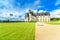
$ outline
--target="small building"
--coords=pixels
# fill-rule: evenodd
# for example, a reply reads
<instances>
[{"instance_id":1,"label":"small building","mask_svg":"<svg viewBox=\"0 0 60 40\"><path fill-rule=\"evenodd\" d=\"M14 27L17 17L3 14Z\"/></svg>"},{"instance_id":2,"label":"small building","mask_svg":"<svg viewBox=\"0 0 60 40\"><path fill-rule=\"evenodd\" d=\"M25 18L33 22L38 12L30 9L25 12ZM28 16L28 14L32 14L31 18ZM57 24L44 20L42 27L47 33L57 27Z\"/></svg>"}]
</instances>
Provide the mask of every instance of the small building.
<instances>
[{"instance_id":1,"label":"small building","mask_svg":"<svg viewBox=\"0 0 60 40\"><path fill-rule=\"evenodd\" d=\"M25 16L25 21L33 21L44 22L49 22L50 20L50 12L47 12L35 13L33 11L29 10L28 14L27 12Z\"/></svg>"}]
</instances>

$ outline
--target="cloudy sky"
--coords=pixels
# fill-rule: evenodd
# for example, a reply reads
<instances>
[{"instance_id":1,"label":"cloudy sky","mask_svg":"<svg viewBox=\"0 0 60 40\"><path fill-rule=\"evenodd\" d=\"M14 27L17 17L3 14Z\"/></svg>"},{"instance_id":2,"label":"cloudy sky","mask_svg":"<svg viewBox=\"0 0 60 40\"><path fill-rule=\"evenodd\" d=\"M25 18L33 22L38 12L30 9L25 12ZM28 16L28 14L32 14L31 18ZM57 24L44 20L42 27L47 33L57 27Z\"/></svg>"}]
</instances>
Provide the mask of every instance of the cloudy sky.
<instances>
[{"instance_id":1,"label":"cloudy sky","mask_svg":"<svg viewBox=\"0 0 60 40\"><path fill-rule=\"evenodd\" d=\"M20 18L24 19L24 16L28 9L31 9L35 12L39 11L37 12L46 11L47 11L51 13L51 17L60 17L60 0L0 0L0 19L2 17L6 18L4 19L9 18L19 18L20 15L21 17ZM12 14L14 15L11 15ZM2 19L3 19L4 18L2 18Z\"/></svg>"}]
</instances>

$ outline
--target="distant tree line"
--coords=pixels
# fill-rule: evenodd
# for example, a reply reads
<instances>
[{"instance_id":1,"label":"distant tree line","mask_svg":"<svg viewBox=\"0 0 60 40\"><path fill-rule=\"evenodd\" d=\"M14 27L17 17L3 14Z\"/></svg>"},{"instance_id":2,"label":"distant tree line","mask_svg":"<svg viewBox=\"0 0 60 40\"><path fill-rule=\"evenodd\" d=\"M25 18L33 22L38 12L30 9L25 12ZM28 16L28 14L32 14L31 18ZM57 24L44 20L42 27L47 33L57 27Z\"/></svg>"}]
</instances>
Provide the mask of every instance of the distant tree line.
<instances>
[{"instance_id":1,"label":"distant tree line","mask_svg":"<svg viewBox=\"0 0 60 40\"><path fill-rule=\"evenodd\" d=\"M23 21L16 21L4 20L0 20L0 23L7 22L25 22Z\"/></svg>"},{"instance_id":2,"label":"distant tree line","mask_svg":"<svg viewBox=\"0 0 60 40\"><path fill-rule=\"evenodd\" d=\"M59 21L60 19L60 18L51 18L51 21Z\"/></svg>"},{"instance_id":3,"label":"distant tree line","mask_svg":"<svg viewBox=\"0 0 60 40\"><path fill-rule=\"evenodd\" d=\"M6 22L26 22L24 21L16 21L4 20L0 20L1 23ZM51 21L59 21L60 19L60 18L51 18ZM33 22L32 20L31 22Z\"/></svg>"}]
</instances>

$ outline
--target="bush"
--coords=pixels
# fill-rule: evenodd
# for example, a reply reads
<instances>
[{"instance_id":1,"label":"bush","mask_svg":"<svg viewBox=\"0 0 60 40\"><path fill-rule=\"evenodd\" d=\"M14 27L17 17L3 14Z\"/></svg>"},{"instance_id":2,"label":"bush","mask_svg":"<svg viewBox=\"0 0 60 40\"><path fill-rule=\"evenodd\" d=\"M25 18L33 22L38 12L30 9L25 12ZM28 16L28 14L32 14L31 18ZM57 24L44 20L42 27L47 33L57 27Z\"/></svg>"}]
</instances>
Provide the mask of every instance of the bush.
<instances>
[{"instance_id":1,"label":"bush","mask_svg":"<svg viewBox=\"0 0 60 40\"><path fill-rule=\"evenodd\" d=\"M60 18L51 18L51 21L56 21L60 20Z\"/></svg>"}]
</instances>

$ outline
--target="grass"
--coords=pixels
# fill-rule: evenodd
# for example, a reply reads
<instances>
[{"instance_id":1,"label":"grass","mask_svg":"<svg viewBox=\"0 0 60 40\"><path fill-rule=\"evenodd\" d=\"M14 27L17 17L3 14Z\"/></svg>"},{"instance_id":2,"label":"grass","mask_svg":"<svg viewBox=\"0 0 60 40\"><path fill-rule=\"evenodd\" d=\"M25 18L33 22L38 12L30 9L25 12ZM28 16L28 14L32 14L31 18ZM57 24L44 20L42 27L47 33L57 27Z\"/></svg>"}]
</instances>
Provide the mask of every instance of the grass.
<instances>
[{"instance_id":1,"label":"grass","mask_svg":"<svg viewBox=\"0 0 60 40\"><path fill-rule=\"evenodd\" d=\"M60 20L58 21L56 21L46 22L44 23L56 25L60 25Z\"/></svg>"},{"instance_id":2,"label":"grass","mask_svg":"<svg viewBox=\"0 0 60 40\"><path fill-rule=\"evenodd\" d=\"M35 23L31 22L13 22L15 23L12 22L10 23L0 23L0 40L36 40L34 39L35 37Z\"/></svg>"}]
</instances>

